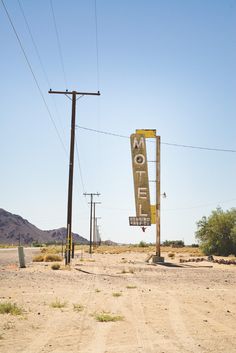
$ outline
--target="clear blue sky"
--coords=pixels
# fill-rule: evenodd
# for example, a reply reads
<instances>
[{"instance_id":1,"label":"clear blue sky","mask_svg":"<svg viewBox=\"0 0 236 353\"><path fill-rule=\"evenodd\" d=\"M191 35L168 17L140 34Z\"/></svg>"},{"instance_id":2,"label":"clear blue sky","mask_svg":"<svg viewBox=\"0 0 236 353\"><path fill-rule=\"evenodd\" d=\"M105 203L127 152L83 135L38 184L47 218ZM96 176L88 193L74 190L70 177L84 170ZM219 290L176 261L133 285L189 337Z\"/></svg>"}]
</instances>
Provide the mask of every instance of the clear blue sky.
<instances>
[{"instance_id":1,"label":"clear blue sky","mask_svg":"<svg viewBox=\"0 0 236 353\"><path fill-rule=\"evenodd\" d=\"M236 125L235 118L236 82L236 0L123 0L119 1L97 0L98 67L97 62L95 8L95 0L53 0L53 4L66 78L65 82L49 0L38 1L20 0L43 64L42 69L28 31L17 0L4 0L5 3L62 139L68 150L69 144L71 102L64 96L52 96L47 93L48 89L63 90L101 91L101 97L86 97L77 102L77 124L94 129L109 131L128 136L138 128L157 129L163 142L212 147L236 150ZM1 123L0 136L1 158L1 207L26 218L41 229L52 229L66 225L68 170L68 160L39 93L3 7L0 1L0 21L1 63L0 67ZM100 221L102 238L122 242L155 241L155 230L154 225L143 234L140 228L128 227L128 217L135 215L135 209L129 140L77 129L77 138L84 188L82 184L76 158L74 186L73 230L88 238L89 234L89 208L82 192L100 192L101 196L97 200L103 203L97 207L97 215L102 217ZM226 209L236 206L236 153L229 153L197 150L170 146L163 144L161 154L161 190L167 194L167 198L162 200L162 239L184 239L186 243L193 243L197 220L218 206ZM46 73L51 87L47 82L43 69Z\"/></svg>"}]
</instances>

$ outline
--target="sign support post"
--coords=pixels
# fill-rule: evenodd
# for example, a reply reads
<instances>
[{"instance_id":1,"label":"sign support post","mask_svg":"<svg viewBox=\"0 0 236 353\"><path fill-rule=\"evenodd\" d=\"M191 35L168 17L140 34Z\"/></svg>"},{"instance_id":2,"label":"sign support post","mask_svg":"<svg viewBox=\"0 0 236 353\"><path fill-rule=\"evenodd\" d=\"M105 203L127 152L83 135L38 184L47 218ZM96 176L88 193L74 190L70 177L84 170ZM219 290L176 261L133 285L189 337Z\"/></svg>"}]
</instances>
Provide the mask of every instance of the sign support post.
<instances>
[{"instance_id":1,"label":"sign support post","mask_svg":"<svg viewBox=\"0 0 236 353\"><path fill-rule=\"evenodd\" d=\"M164 262L164 257L161 257L160 244L161 246L160 233L160 202L161 198L160 189L160 136L156 136L156 254L152 258L153 263Z\"/></svg>"}]
</instances>

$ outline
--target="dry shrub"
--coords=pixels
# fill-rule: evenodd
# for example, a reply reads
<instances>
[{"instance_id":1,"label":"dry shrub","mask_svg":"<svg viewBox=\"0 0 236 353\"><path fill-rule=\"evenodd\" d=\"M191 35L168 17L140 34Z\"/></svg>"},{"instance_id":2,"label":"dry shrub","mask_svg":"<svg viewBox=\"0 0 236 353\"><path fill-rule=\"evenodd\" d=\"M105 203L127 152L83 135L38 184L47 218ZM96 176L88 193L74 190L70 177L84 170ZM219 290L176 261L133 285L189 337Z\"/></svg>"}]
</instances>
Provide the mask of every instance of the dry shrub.
<instances>
[{"instance_id":1,"label":"dry shrub","mask_svg":"<svg viewBox=\"0 0 236 353\"><path fill-rule=\"evenodd\" d=\"M61 256L60 256L56 254L46 254L44 258L44 261L47 262L62 261L62 260Z\"/></svg>"},{"instance_id":2,"label":"dry shrub","mask_svg":"<svg viewBox=\"0 0 236 353\"><path fill-rule=\"evenodd\" d=\"M123 321L124 319L124 317L119 315L110 314L109 312L104 312L104 311L100 313L97 313L94 315L95 319L99 322L110 322Z\"/></svg>"},{"instance_id":3,"label":"dry shrub","mask_svg":"<svg viewBox=\"0 0 236 353\"><path fill-rule=\"evenodd\" d=\"M169 253L168 254L169 259L170 258L174 258L175 257L175 253L171 252Z\"/></svg>"},{"instance_id":4,"label":"dry shrub","mask_svg":"<svg viewBox=\"0 0 236 353\"><path fill-rule=\"evenodd\" d=\"M60 268L60 264L58 263L54 263L56 264L52 264L51 267L52 270L59 270Z\"/></svg>"},{"instance_id":5,"label":"dry shrub","mask_svg":"<svg viewBox=\"0 0 236 353\"><path fill-rule=\"evenodd\" d=\"M67 303L65 302L66 301L62 302L58 299L57 299L49 305L53 308L62 308L66 307Z\"/></svg>"},{"instance_id":6,"label":"dry shrub","mask_svg":"<svg viewBox=\"0 0 236 353\"><path fill-rule=\"evenodd\" d=\"M18 315L22 315L23 313L23 312L22 308L18 307L16 303L7 302L4 302L0 303L0 314L5 314Z\"/></svg>"},{"instance_id":7,"label":"dry shrub","mask_svg":"<svg viewBox=\"0 0 236 353\"><path fill-rule=\"evenodd\" d=\"M37 255L33 257L33 262L43 262L44 260L44 255L42 254L38 255Z\"/></svg>"},{"instance_id":8,"label":"dry shrub","mask_svg":"<svg viewBox=\"0 0 236 353\"><path fill-rule=\"evenodd\" d=\"M46 254L57 254L61 252L61 246L48 246L50 247L43 248L41 249L41 253Z\"/></svg>"}]
</instances>

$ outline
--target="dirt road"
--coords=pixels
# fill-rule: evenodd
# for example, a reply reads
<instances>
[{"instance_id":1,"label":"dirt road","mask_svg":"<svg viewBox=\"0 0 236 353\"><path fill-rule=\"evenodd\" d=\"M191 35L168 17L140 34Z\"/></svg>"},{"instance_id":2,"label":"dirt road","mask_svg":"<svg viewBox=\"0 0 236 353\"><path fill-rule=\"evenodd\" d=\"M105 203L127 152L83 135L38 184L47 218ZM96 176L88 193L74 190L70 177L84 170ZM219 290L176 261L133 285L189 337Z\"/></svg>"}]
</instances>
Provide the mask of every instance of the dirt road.
<instances>
[{"instance_id":1,"label":"dirt road","mask_svg":"<svg viewBox=\"0 0 236 353\"><path fill-rule=\"evenodd\" d=\"M2 265L17 264L19 263L18 256L18 248L4 248L0 249L0 266ZM24 251L26 263L28 263L32 262L32 257L38 253L40 252L39 248L24 248Z\"/></svg>"},{"instance_id":2,"label":"dirt road","mask_svg":"<svg viewBox=\"0 0 236 353\"><path fill-rule=\"evenodd\" d=\"M134 253L112 255L106 254L95 254L92 258L86 258L82 261L78 258L74 262L71 270L52 271L49 263L35 263L24 269L9 267L1 267L0 276L0 301L8 300L16 303L25 309L25 313L22 317L1 314L0 331L0 352L13 353L77 353L181 353L209 353L236 352L236 296L235 292L236 278L236 267L214 264L214 267L168 267L147 265L144 261L147 255ZM120 316L124 320L113 322L98 322L95 315L103 312ZM50 306L56 299L65 305L61 308L54 308ZM74 304L80 305L80 312L75 311ZM201 263L201 266L209 263Z\"/></svg>"}]
</instances>

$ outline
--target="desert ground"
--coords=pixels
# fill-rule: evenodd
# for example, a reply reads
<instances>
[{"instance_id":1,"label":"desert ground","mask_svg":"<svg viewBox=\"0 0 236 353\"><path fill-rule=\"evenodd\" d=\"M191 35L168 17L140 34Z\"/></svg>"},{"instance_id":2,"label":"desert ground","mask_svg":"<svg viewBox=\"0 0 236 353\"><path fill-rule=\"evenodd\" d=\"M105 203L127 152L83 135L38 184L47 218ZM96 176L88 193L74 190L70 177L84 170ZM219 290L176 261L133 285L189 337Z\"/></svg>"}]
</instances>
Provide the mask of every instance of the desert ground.
<instances>
[{"instance_id":1,"label":"desert ground","mask_svg":"<svg viewBox=\"0 0 236 353\"><path fill-rule=\"evenodd\" d=\"M28 250L27 267L19 270L16 259L17 249L9 251L11 262L5 250L0 250L0 303L7 302L15 303L24 310L22 315L0 314L0 352L5 353L123 353L204 353L232 353L236 352L236 265L225 265L203 261L199 263L179 263L179 259L194 257L191 253L178 251L172 259L168 258L168 252L162 251L166 262L170 262L171 266L149 264L145 261L150 253L149 249L145 251L132 250L109 251L109 247L90 255L83 250L78 250L70 268L62 266L60 270L51 270L51 263L41 262L32 262L32 255L36 252ZM98 320L110 316L118 321L104 322Z\"/></svg>"}]
</instances>

